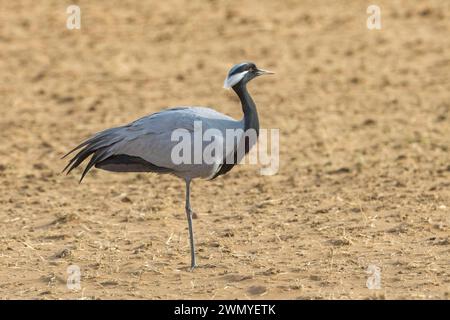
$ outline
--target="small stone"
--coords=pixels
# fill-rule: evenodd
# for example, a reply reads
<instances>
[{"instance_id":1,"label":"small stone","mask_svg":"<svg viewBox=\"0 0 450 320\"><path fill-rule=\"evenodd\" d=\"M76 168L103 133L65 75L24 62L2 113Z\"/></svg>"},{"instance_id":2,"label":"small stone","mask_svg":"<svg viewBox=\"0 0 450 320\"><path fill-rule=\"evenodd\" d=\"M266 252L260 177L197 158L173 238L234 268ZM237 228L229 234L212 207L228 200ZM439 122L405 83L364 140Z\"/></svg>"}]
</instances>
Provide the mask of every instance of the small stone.
<instances>
[{"instance_id":1,"label":"small stone","mask_svg":"<svg viewBox=\"0 0 450 320\"><path fill-rule=\"evenodd\" d=\"M260 286L256 285L257 286L250 286L247 290L248 293L252 295L259 295L264 294L267 290L268 289L264 286Z\"/></svg>"}]
</instances>

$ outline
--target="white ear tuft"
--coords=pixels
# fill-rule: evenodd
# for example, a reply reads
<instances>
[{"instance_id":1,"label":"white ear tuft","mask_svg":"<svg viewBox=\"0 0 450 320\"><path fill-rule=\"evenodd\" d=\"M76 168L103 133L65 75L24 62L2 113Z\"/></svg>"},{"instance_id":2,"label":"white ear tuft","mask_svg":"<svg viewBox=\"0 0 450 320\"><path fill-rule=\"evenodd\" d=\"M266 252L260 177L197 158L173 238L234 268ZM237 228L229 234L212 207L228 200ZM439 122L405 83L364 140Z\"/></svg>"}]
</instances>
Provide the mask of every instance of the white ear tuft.
<instances>
[{"instance_id":1,"label":"white ear tuft","mask_svg":"<svg viewBox=\"0 0 450 320\"><path fill-rule=\"evenodd\" d=\"M243 72L236 74L227 77L224 82L224 88L228 89L229 88L233 87L236 84L241 81L248 72L249 71L243 71Z\"/></svg>"}]
</instances>

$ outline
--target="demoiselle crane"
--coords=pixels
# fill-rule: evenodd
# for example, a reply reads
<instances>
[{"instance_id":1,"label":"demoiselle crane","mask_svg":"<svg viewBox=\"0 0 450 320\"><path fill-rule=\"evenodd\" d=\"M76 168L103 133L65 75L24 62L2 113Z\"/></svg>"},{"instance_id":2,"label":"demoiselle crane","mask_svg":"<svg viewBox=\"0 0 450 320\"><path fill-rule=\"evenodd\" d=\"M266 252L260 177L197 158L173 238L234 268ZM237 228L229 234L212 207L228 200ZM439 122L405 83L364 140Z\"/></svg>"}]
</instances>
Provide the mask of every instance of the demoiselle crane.
<instances>
[{"instance_id":1,"label":"demoiselle crane","mask_svg":"<svg viewBox=\"0 0 450 320\"><path fill-rule=\"evenodd\" d=\"M172 174L184 180L186 185L185 209L187 217L190 241L191 257L191 269L196 267L194 236L192 221L193 212L190 203L190 185L192 180L196 178L213 179L230 171L243 157L237 153L243 145L246 154L256 142L242 136L233 147L215 153L216 157L213 161L174 161L173 150L180 142L172 137L177 130L188 134L188 138L194 138L196 124L200 123L202 130L213 129L210 139L216 142L224 142L227 130L239 130L245 133L251 131L255 132L257 137L259 133L259 121L256 106L249 93L246 86L249 81L261 75L273 73L257 68L253 62L243 62L232 67L227 76L224 83L224 88L232 88L241 101L244 117L239 121L209 108L189 106L184 106L167 109L141 118L129 124L101 131L83 142L67 154L63 158L77 150L77 154L72 158L64 169L68 174L77 167L87 158L92 155L81 176L80 183L88 171L94 166L100 169L116 172L150 172L162 174ZM205 150L206 144L202 143L200 149L192 145L190 150L185 150L187 155L192 149L194 157Z\"/></svg>"}]
</instances>

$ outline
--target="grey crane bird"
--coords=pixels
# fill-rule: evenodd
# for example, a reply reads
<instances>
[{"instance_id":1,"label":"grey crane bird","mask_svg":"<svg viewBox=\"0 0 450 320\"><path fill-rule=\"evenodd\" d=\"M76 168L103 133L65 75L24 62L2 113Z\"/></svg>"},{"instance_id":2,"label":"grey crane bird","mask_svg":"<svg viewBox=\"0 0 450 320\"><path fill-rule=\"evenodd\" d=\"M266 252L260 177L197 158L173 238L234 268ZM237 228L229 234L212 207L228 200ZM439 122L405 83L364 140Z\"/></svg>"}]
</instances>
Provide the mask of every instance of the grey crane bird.
<instances>
[{"instance_id":1,"label":"grey crane bird","mask_svg":"<svg viewBox=\"0 0 450 320\"><path fill-rule=\"evenodd\" d=\"M253 62L243 62L232 67L225 80L224 87L233 89L240 99L244 116L240 121L209 108L189 106L184 106L166 109L139 119L129 124L101 131L83 142L63 157L78 151L63 170L68 174L86 159L92 155L81 176L80 182L92 167L114 172L150 172L162 174L172 174L185 180L186 190L185 208L187 217L190 240L191 258L191 269L196 267L194 236L192 221L193 212L190 203L190 184L194 178L213 179L230 171L236 163L240 161L237 150L241 142L245 145L245 154L249 151L255 142L248 139L240 139L236 148L221 154L221 158L213 162L189 163L179 163L172 160L172 150L178 142L172 139L172 133L178 129L185 129L190 135L194 136L194 123L200 121L203 130L215 129L217 133L213 138L219 140L226 136L225 130L255 130L257 136L259 132L259 122L257 110L255 104L247 90L246 84L254 78L271 72L257 68ZM230 157L233 161L224 161ZM206 147L202 145L201 151Z\"/></svg>"}]
</instances>

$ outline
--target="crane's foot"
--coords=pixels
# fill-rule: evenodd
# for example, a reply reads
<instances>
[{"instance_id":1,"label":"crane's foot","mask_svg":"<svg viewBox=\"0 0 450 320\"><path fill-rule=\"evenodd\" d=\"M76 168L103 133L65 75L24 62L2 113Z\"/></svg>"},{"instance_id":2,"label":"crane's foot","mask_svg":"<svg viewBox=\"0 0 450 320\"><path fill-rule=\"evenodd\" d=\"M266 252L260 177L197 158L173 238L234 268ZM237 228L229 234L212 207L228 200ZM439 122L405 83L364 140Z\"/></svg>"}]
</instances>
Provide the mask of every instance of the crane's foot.
<instances>
[{"instance_id":1,"label":"crane's foot","mask_svg":"<svg viewBox=\"0 0 450 320\"><path fill-rule=\"evenodd\" d=\"M194 265L191 265L190 270L191 272L195 271L193 270L198 267L195 263Z\"/></svg>"},{"instance_id":2,"label":"crane's foot","mask_svg":"<svg viewBox=\"0 0 450 320\"><path fill-rule=\"evenodd\" d=\"M196 262L196 259L195 254L193 255L191 255L191 264L190 269L191 273L195 268L199 267L198 266Z\"/></svg>"}]
</instances>

